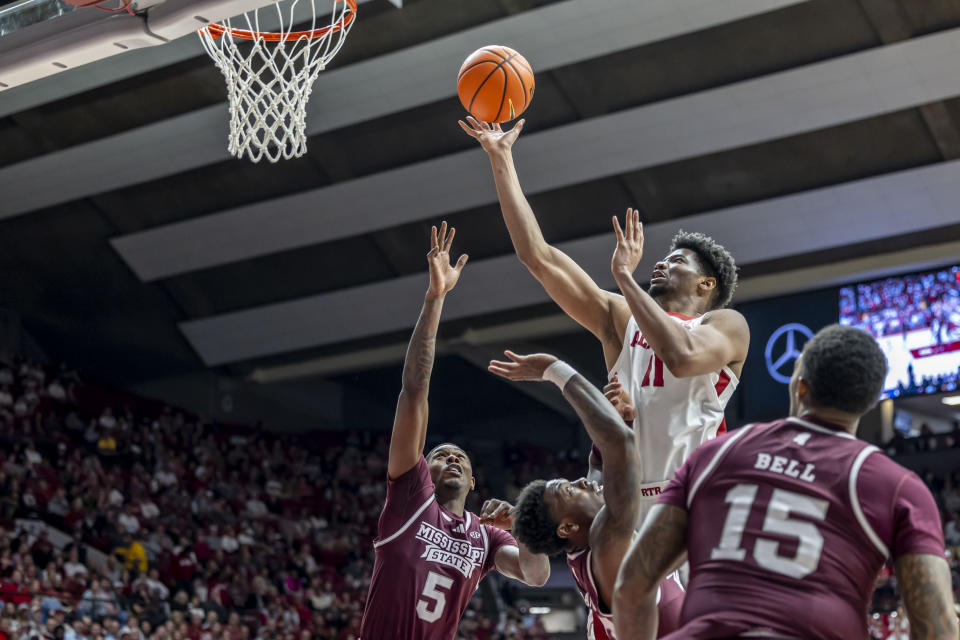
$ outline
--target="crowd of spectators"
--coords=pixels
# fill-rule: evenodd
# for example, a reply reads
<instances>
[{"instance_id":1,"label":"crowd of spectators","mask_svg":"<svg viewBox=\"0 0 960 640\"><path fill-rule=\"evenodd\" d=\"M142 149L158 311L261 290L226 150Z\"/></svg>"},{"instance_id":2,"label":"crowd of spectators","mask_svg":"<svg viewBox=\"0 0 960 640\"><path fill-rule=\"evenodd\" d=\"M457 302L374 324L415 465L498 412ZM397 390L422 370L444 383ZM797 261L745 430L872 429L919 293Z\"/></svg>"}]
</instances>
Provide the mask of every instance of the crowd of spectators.
<instances>
[{"instance_id":1,"label":"crowd of spectators","mask_svg":"<svg viewBox=\"0 0 960 640\"><path fill-rule=\"evenodd\" d=\"M951 332L959 328L952 319L960 312L960 266L934 272L890 278L874 282L845 287L840 290L840 313L841 323L864 329L876 338L923 328L934 329L938 342Z\"/></svg>"},{"instance_id":2,"label":"crowd of spectators","mask_svg":"<svg viewBox=\"0 0 960 640\"><path fill-rule=\"evenodd\" d=\"M0 640L268 640L349 640L356 637L372 568L372 542L385 493L387 437L366 432L313 433L308 436L270 434L261 429L207 424L170 407L83 383L65 366L53 371L20 359L1 359L0 368L0 492ZM538 620L513 609L494 610L478 596L461 633L468 640L539 640L546 637ZM36 536L16 527L26 521L46 523L69 538L65 544L55 544L45 532ZM477 491L468 507L479 510L481 494Z\"/></svg>"},{"instance_id":3,"label":"crowd of spectators","mask_svg":"<svg viewBox=\"0 0 960 640\"><path fill-rule=\"evenodd\" d=\"M350 640L356 637L372 567L372 542L385 493L387 435L369 432L311 433L309 437L266 433L263 429L207 424L168 406L83 384L69 368L48 369L19 359L0 359L0 636L0 640ZM587 468L586 453L512 442L503 448L502 485L495 488L477 468L478 490L470 495L468 509L479 512L483 498L503 495L512 501L527 482L540 477L580 477ZM481 588L464 617L459 636L464 640L544 640L549 638L540 618L510 597L505 583L502 590ZM956 591L960 590L960 471L944 477L922 474L941 507ZM874 638L896 638L905 625L894 575L888 572L879 578L869 627ZM950 434L897 437L886 446L891 455L960 447L960 425ZM19 525L44 522L68 538L56 542L45 532Z\"/></svg>"}]
</instances>

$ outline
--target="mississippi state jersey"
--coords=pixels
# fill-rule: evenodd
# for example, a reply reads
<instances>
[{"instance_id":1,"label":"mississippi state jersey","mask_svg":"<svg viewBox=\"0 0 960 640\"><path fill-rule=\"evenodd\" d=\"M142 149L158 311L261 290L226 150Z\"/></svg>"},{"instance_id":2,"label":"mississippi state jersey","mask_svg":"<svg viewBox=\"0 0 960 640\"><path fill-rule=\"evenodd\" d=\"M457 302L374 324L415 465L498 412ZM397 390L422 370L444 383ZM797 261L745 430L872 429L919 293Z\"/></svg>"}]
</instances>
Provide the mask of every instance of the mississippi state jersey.
<instances>
[{"instance_id":1,"label":"mississippi state jersey","mask_svg":"<svg viewBox=\"0 0 960 640\"><path fill-rule=\"evenodd\" d=\"M518 544L509 533L480 523L477 516L468 511L459 517L438 503L426 460L422 456L416 466L395 480L389 480L386 500L378 525L378 537L374 542L375 562L361 627L360 640L446 640L454 638L460 619L480 581L494 566L495 553L502 547Z\"/></svg>"},{"instance_id":2,"label":"mississippi state jersey","mask_svg":"<svg viewBox=\"0 0 960 640\"><path fill-rule=\"evenodd\" d=\"M682 628L669 638L714 638L744 636L850 640L867 638L866 617L876 577L887 559L907 554L945 555L939 513L931 494L916 475L892 461L875 447L859 440L838 427L810 419L791 418L767 424L749 425L701 446L679 470L658 501L685 509L688 513L687 542L690 576L682 613Z\"/></svg>"},{"instance_id":3,"label":"mississippi state jersey","mask_svg":"<svg viewBox=\"0 0 960 640\"><path fill-rule=\"evenodd\" d=\"M588 549L567 554L567 562L579 590L588 610L587 631L587 640L616 640L612 611L601 602L592 569L592 551ZM684 590L678 574L674 572L667 577L658 589L657 596L658 613L659 617L658 638L663 637L679 628L680 615L684 596Z\"/></svg>"},{"instance_id":4,"label":"mississippi state jersey","mask_svg":"<svg viewBox=\"0 0 960 640\"><path fill-rule=\"evenodd\" d=\"M650 499L650 507L662 489L691 452L704 442L725 432L724 410L738 383L736 375L727 367L713 373L685 378L675 378L645 340L632 315L627 326L620 355L609 373L611 380L615 373L632 398L637 410L634 426L641 463L642 496ZM692 318L672 313L671 317L686 329L692 329L702 323L702 316Z\"/></svg>"}]
</instances>

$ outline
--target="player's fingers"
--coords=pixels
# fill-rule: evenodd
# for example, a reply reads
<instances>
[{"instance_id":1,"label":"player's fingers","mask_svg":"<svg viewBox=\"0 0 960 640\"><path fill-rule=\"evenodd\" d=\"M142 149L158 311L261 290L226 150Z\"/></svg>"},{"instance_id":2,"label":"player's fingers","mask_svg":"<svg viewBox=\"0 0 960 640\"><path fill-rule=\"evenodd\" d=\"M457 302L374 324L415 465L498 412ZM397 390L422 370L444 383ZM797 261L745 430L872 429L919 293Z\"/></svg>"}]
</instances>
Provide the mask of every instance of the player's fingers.
<instances>
[{"instance_id":1,"label":"player's fingers","mask_svg":"<svg viewBox=\"0 0 960 640\"><path fill-rule=\"evenodd\" d=\"M635 219L634 230L635 228L635 240L639 241L642 237L642 223L639 216L639 210L635 209L634 213Z\"/></svg>"},{"instance_id":2,"label":"player's fingers","mask_svg":"<svg viewBox=\"0 0 960 640\"><path fill-rule=\"evenodd\" d=\"M437 232L437 228L434 224L431 228L431 248L436 248L438 244Z\"/></svg>"},{"instance_id":3,"label":"player's fingers","mask_svg":"<svg viewBox=\"0 0 960 640\"><path fill-rule=\"evenodd\" d=\"M512 379L513 373L512 371L503 367L492 364L488 366L488 371L494 374L508 379Z\"/></svg>"},{"instance_id":4,"label":"player's fingers","mask_svg":"<svg viewBox=\"0 0 960 640\"><path fill-rule=\"evenodd\" d=\"M455 228L451 227L444 246L444 251L448 253L450 251L455 234Z\"/></svg>"},{"instance_id":5,"label":"player's fingers","mask_svg":"<svg viewBox=\"0 0 960 640\"><path fill-rule=\"evenodd\" d=\"M497 132L497 133L501 133L503 132L500 124L498 123L493 123L492 126L493 130Z\"/></svg>"},{"instance_id":6,"label":"player's fingers","mask_svg":"<svg viewBox=\"0 0 960 640\"><path fill-rule=\"evenodd\" d=\"M462 254L459 258L455 266L456 271L461 271L467 262L468 260L468 254Z\"/></svg>"},{"instance_id":7,"label":"player's fingers","mask_svg":"<svg viewBox=\"0 0 960 640\"><path fill-rule=\"evenodd\" d=\"M614 229L618 243L619 244L623 243L624 237L617 216L613 216L612 220Z\"/></svg>"},{"instance_id":8,"label":"player's fingers","mask_svg":"<svg viewBox=\"0 0 960 640\"><path fill-rule=\"evenodd\" d=\"M515 353L508 349L504 351L504 354L511 360L515 363L519 363L525 356L520 355Z\"/></svg>"},{"instance_id":9,"label":"player's fingers","mask_svg":"<svg viewBox=\"0 0 960 640\"><path fill-rule=\"evenodd\" d=\"M513 128L513 131L517 133L518 135L522 130L523 128L525 123L525 119L520 119Z\"/></svg>"},{"instance_id":10,"label":"player's fingers","mask_svg":"<svg viewBox=\"0 0 960 640\"><path fill-rule=\"evenodd\" d=\"M438 246L442 252L445 243L445 240L447 232L447 224L445 220L443 220L439 229L438 240Z\"/></svg>"},{"instance_id":11,"label":"player's fingers","mask_svg":"<svg viewBox=\"0 0 960 640\"><path fill-rule=\"evenodd\" d=\"M472 137L477 138L478 136L477 132L466 123L462 120L458 120L458 123L463 130Z\"/></svg>"},{"instance_id":12,"label":"player's fingers","mask_svg":"<svg viewBox=\"0 0 960 640\"><path fill-rule=\"evenodd\" d=\"M471 115L467 115L466 119L470 124L476 132L481 132L482 128L476 118Z\"/></svg>"}]
</instances>

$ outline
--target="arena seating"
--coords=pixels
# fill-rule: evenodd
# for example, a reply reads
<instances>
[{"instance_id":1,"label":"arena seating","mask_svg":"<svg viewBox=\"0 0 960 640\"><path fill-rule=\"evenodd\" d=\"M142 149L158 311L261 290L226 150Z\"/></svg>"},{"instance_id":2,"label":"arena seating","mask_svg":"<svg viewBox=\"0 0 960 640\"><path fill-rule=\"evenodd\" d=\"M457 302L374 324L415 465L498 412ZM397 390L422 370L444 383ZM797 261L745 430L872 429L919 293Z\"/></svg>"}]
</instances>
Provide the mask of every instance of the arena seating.
<instances>
[{"instance_id":1,"label":"arena seating","mask_svg":"<svg viewBox=\"0 0 960 640\"><path fill-rule=\"evenodd\" d=\"M0 639L64 638L82 640L218 640L297 639L348 640L356 636L372 565L371 543L384 496L387 441L385 432L351 431L285 435L238 425L209 425L173 407L82 381L67 367L48 369L23 359L0 359L0 601ZM504 448L502 486L491 486L482 475L467 507L478 512L484 497L505 496L511 500L528 481L540 477L579 477L587 465L579 451L556 451L530 444L512 443ZM545 640L549 637L538 616L482 598L482 589L469 608L459 631L464 640ZM869 627L874 638L895 638L906 624L893 574L880 575ZM946 477L923 474L942 509L948 544L960 544L960 472ZM960 447L960 430L953 435L895 439L886 446L891 455ZM41 522L73 539L60 546L46 533L32 539L17 526ZM960 587L960 547L949 549L956 592Z\"/></svg>"},{"instance_id":2,"label":"arena seating","mask_svg":"<svg viewBox=\"0 0 960 640\"><path fill-rule=\"evenodd\" d=\"M384 497L387 441L382 432L318 432L296 436L272 434L256 428L204 424L182 411L109 388L83 383L66 366L52 371L21 359L0 361L0 581L0 640L38 638L195 640L298 639L346 640L356 637L372 564L372 541ZM477 597L463 623L463 639L539 640L548 638L537 618L513 609L499 611ZM46 533L31 541L16 525L42 522L72 538L60 549ZM478 511L485 486L468 507Z\"/></svg>"}]
</instances>

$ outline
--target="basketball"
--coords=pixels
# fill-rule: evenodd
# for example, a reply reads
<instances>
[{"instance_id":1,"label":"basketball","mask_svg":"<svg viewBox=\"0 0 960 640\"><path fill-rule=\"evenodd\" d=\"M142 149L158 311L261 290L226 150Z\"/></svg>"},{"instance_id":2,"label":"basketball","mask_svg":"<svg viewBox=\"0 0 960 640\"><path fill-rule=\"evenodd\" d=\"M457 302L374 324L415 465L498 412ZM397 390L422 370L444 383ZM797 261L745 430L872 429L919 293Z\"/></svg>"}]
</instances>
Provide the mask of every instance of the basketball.
<instances>
[{"instance_id":1,"label":"basketball","mask_svg":"<svg viewBox=\"0 0 960 640\"><path fill-rule=\"evenodd\" d=\"M467 57L460 69L457 82L459 99L464 107L472 116L484 122L499 123L510 121L523 113L532 101L535 83L532 68L527 60L515 50L501 45L490 45L479 49Z\"/></svg>"}]
</instances>

